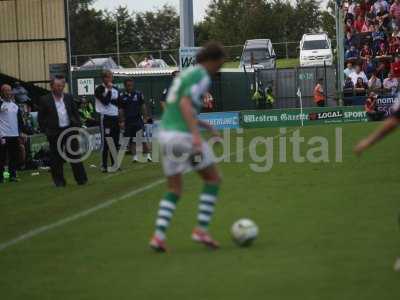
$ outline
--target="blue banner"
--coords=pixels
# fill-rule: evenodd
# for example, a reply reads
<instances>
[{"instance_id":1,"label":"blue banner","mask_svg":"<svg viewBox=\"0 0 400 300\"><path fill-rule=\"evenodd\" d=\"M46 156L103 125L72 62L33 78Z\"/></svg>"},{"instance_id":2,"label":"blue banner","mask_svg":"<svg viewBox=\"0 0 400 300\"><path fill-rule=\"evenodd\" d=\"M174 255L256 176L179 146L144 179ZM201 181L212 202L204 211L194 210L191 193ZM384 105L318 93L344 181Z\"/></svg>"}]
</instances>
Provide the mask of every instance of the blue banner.
<instances>
[{"instance_id":1,"label":"blue banner","mask_svg":"<svg viewBox=\"0 0 400 300\"><path fill-rule=\"evenodd\" d=\"M199 115L199 119L203 121L207 122L213 126L217 129L235 129L240 128L240 123L239 112L218 112L214 113L204 113Z\"/></svg>"}]
</instances>

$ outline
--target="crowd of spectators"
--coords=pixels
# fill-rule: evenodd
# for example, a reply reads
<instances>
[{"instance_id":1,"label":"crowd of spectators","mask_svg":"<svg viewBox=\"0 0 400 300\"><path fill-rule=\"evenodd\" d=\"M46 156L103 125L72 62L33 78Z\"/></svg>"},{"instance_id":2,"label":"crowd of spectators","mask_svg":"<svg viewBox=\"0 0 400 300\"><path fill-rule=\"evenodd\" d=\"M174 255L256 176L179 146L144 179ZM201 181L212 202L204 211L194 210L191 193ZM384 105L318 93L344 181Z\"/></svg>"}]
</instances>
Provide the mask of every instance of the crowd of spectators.
<instances>
[{"instance_id":1,"label":"crowd of spectators","mask_svg":"<svg viewBox=\"0 0 400 300\"><path fill-rule=\"evenodd\" d=\"M372 91L382 95L393 95L399 90L400 70L400 0L386 1L388 0L361 0L357 1L349 0L343 3L343 7L345 19L345 37L344 42L346 67L344 71L345 75L344 92L344 96L364 96Z\"/></svg>"}]
</instances>

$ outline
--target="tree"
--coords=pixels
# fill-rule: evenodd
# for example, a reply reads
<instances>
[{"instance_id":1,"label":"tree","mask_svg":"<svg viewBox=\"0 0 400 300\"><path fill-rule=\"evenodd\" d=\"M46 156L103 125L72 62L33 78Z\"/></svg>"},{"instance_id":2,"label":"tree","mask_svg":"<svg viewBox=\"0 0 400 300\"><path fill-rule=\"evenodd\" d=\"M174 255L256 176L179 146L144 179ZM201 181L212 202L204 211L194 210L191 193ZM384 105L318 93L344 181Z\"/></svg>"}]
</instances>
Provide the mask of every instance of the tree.
<instances>
[{"instance_id":1,"label":"tree","mask_svg":"<svg viewBox=\"0 0 400 300\"><path fill-rule=\"evenodd\" d=\"M174 7L169 5L165 5L154 12L145 12L136 14L136 24L137 30L141 43L141 47L143 50L147 50L170 49L179 47L179 17Z\"/></svg>"},{"instance_id":2,"label":"tree","mask_svg":"<svg viewBox=\"0 0 400 300\"><path fill-rule=\"evenodd\" d=\"M306 33L319 30L321 25L321 17L319 9L319 2L315 0L299 0L293 5L288 0L276 0L272 1L260 0L213 0L208 7L206 19L196 27L196 36L218 40L228 45L243 44L247 39L262 38L268 38L275 42L288 41L299 41L304 33Z\"/></svg>"},{"instance_id":3,"label":"tree","mask_svg":"<svg viewBox=\"0 0 400 300\"><path fill-rule=\"evenodd\" d=\"M328 33L329 37L332 39L336 39L336 33L335 26L336 28L335 19L335 5L334 1L330 0L327 4L326 6L326 10L322 11L321 14L321 21L322 25L321 25L323 30Z\"/></svg>"}]
</instances>

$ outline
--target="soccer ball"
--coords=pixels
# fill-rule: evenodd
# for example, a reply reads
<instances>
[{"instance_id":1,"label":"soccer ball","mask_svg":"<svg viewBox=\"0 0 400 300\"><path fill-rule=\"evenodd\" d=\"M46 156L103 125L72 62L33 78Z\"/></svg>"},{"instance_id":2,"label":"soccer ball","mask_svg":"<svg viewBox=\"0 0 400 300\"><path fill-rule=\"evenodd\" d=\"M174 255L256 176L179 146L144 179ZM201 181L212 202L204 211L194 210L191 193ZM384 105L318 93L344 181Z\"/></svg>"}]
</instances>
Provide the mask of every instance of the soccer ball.
<instances>
[{"instance_id":1,"label":"soccer ball","mask_svg":"<svg viewBox=\"0 0 400 300\"><path fill-rule=\"evenodd\" d=\"M248 219L241 219L236 222L232 225L231 232L234 242L240 246L245 247L250 246L257 237L259 232L258 227L252 220Z\"/></svg>"}]
</instances>

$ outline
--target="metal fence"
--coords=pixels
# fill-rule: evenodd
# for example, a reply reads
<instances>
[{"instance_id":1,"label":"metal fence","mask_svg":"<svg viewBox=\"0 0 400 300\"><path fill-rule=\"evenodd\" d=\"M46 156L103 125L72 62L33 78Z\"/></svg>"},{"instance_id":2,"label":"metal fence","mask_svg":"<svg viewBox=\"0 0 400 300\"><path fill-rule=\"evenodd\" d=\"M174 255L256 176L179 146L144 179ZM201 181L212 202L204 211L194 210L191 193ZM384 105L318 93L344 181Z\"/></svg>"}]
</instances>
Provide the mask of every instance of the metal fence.
<instances>
[{"instance_id":1,"label":"metal fence","mask_svg":"<svg viewBox=\"0 0 400 300\"><path fill-rule=\"evenodd\" d=\"M297 94L298 89L300 88L302 95L303 105L306 107L314 106L313 99L313 91L318 79L322 79L324 83L323 85L327 96L327 106L336 106L336 72L334 67L329 66L321 67L309 67L286 69L264 70L258 70L255 75L256 79L265 87L271 87L276 100L274 108L294 108L299 107L300 103Z\"/></svg>"},{"instance_id":2,"label":"metal fence","mask_svg":"<svg viewBox=\"0 0 400 300\"><path fill-rule=\"evenodd\" d=\"M76 55L72 55L72 63L74 67L80 66L91 59L100 58L106 58L110 57L118 64L125 68L134 68L147 57L151 57L155 59L162 59L170 66L177 66L179 61L179 49L170 49L166 50L159 50L143 51L127 52L115 53L117 52L107 53L99 53ZM298 42L289 41L289 42L272 43L273 46L278 59L298 58ZM224 46L228 55L227 62L233 66L238 65L243 51L243 45L234 45L230 46Z\"/></svg>"}]
</instances>

